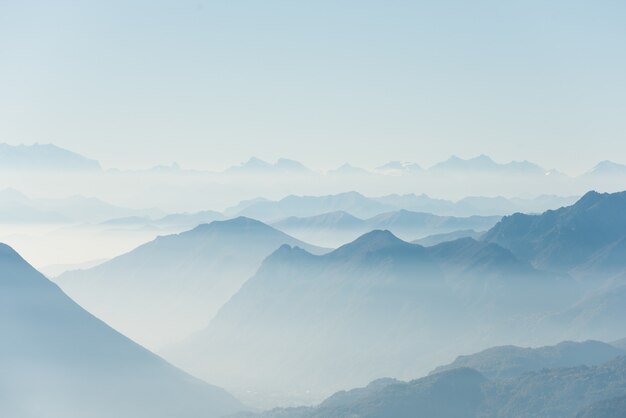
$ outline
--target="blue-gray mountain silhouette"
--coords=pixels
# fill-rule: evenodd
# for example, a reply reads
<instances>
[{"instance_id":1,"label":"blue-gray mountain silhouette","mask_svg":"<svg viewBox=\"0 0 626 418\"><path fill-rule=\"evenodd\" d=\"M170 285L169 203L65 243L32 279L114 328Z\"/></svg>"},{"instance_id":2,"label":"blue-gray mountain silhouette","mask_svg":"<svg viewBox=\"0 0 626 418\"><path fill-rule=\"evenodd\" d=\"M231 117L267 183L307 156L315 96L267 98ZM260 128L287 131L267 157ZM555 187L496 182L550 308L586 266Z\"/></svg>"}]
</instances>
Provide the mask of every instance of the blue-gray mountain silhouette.
<instances>
[{"instance_id":1,"label":"blue-gray mountain silhouette","mask_svg":"<svg viewBox=\"0 0 626 418\"><path fill-rule=\"evenodd\" d=\"M135 418L139 416L168 418L173 417L216 417L242 409L242 405L225 391L189 376L120 334L78 306L57 287L28 264L9 246L0 243L0 332L2 336L0 347L0 416L27 418L54 417Z\"/></svg>"},{"instance_id":2,"label":"blue-gray mountain silhouette","mask_svg":"<svg viewBox=\"0 0 626 418\"><path fill-rule=\"evenodd\" d=\"M579 366L583 365L592 366L600 365L617 357L626 355L626 351L605 343L597 341L574 342L566 341L553 346L547 346L535 348L531 348L512 346L505 346L493 347L474 354L460 356L452 363L437 368L431 373L437 373L458 368L471 368L477 370L486 377L492 379L513 378L518 377L525 373L547 369Z\"/></svg>"},{"instance_id":3,"label":"blue-gray mountain silhouette","mask_svg":"<svg viewBox=\"0 0 626 418\"><path fill-rule=\"evenodd\" d=\"M316 253L323 250L295 239L265 224L248 218L241 217L235 219L204 224L186 232L160 237L129 252L88 270L67 272L55 280L67 293L85 308L135 340L152 348L176 341L206 326L215 313L241 286L258 268L265 257L284 244L297 245Z\"/></svg>"},{"instance_id":4,"label":"blue-gray mountain silhouette","mask_svg":"<svg viewBox=\"0 0 626 418\"><path fill-rule=\"evenodd\" d=\"M454 352L457 340L475 338L488 318L492 323L511 314L563 308L572 299L566 296L554 298L552 292L567 284L537 271L527 262L517 260L509 251L494 244L465 239L426 248L400 240L388 231L376 230L325 255L317 256L297 247L283 246L264 261L261 267L221 309L206 329L166 353L168 358L202 376L218 376L216 382L228 388L259 390L309 391L322 394L333 388L349 387L383 375L400 376L415 375L425 371L418 368L436 361L446 352ZM421 362L411 361L417 356Z\"/></svg>"},{"instance_id":5,"label":"blue-gray mountain silhouette","mask_svg":"<svg viewBox=\"0 0 626 418\"><path fill-rule=\"evenodd\" d=\"M626 258L620 256L626 247L623 242L626 238L626 192L610 194L606 193L588 192L572 206L548 211L540 215L527 215L519 213L505 217L482 237L486 241L493 242L509 249L520 258L531 261L535 266L542 269L572 273L574 268L579 267L587 272L600 273L608 269L612 272L618 272L626 268Z\"/></svg>"}]
</instances>

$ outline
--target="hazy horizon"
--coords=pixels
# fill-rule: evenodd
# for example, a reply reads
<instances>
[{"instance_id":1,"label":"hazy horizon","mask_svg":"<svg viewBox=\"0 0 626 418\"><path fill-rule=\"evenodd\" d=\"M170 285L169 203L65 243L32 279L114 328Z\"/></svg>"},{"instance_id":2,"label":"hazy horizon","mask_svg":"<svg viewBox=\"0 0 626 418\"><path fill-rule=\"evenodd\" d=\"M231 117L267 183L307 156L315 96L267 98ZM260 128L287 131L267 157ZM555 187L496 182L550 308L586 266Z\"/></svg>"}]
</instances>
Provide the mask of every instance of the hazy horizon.
<instances>
[{"instance_id":1,"label":"hazy horizon","mask_svg":"<svg viewBox=\"0 0 626 418\"><path fill-rule=\"evenodd\" d=\"M329 170L349 160L355 165L373 167L399 157L428 166L453 154L468 158L486 152L498 161L529 160L577 175L607 157L625 163L624 130L626 53L621 46L626 38L626 6L618 2L587 3L559 1L547 3L536 1L514 4L489 1L469 4L459 1L428 4L402 1L383 4L372 2L317 2L305 5L282 1L233 3L200 1L164 2L5 2L0 8L0 48L6 60L0 71L0 138L9 143L50 142L100 160L104 167L136 168L176 162L188 168L222 169L253 156L272 161L282 157L299 160L307 165Z\"/></svg>"}]
</instances>

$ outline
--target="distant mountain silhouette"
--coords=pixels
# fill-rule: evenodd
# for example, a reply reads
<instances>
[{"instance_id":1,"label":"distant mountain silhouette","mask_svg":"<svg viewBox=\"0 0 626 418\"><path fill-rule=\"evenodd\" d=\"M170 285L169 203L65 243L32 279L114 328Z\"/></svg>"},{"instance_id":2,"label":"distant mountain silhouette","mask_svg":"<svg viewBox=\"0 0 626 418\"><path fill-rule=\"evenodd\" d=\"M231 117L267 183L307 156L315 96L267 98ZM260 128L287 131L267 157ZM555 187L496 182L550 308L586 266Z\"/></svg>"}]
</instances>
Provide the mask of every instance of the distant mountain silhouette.
<instances>
[{"instance_id":1,"label":"distant mountain silhouette","mask_svg":"<svg viewBox=\"0 0 626 418\"><path fill-rule=\"evenodd\" d=\"M607 269L605 261L611 259L610 269L615 273L626 268L626 258L614 256L613 250L621 252L626 245L620 244L626 237L626 192L610 194L606 193L588 192L572 206L548 211L540 215L515 214L504 218L483 236L483 240L496 243L510 250L519 257L530 261L538 268L563 272L572 272L575 267L583 267L587 274L601 272Z\"/></svg>"},{"instance_id":2,"label":"distant mountain silhouette","mask_svg":"<svg viewBox=\"0 0 626 418\"><path fill-rule=\"evenodd\" d=\"M0 244L0 330L2 341L0 345L0 415L4 417L63 417L67 418L94 417L106 417L135 418L139 416L162 417L216 417L244 409L235 399L223 390L189 376L115 331L85 311L64 294L60 289L35 270L7 245Z\"/></svg>"},{"instance_id":3,"label":"distant mountain silhouette","mask_svg":"<svg viewBox=\"0 0 626 418\"><path fill-rule=\"evenodd\" d=\"M626 176L626 165L613 162L607 160L599 163L590 171L585 175L590 176Z\"/></svg>"},{"instance_id":4,"label":"distant mountain silhouette","mask_svg":"<svg viewBox=\"0 0 626 418\"><path fill-rule=\"evenodd\" d=\"M282 158L277 160L275 163L269 163L258 158L252 157L246 162L239 165L228 168L224 173L233 174L240 174L244 175L251 174L272 174L291 173L304 174L311 173L311 170L306 167L302 164L296 161Z\"/></svg>"},{"instance_id":5,"label":"distant mountain silhouette","mask_svg":"<svg viewBox=\"0 0 626 418\"><path fill-rule=\"evenodd\" d=\"M423 172L423 168L419 164L415 163L396 161L392 161L376 168L375 167L375 172L388 175L400 175L408 173L419 173Z\"/></svg>"},{"instance_id":6,"label":"distant mountain silhouette","mask_svg":"<svg viewBox=\"0 0 626 418\"><path fill-rule=\"evenodd\" d=\"M370 176L374 174L370 171L363 168L354 166L349 163L345 163L337 168L327 172L328 175L338 175L359 176Z\"/></svg>"},{"instance_id":7,"label":"distant mountain silhouette","mask_svg":"<svg viewBox=\"0 0 626 418\"><path fill-rule=\"evenodd\" d=\"M263 199L242 202L238 205L225 211L226 216L246 216L268 222L275 222L290 217L306 217L320 215L331 212L342 211L363 219L372 217L387 212L402 210L430 213L441 216L455 216L464 217L477 215L486 216L496 216L507 215L517 212L529 212L534 213L569 205L578 199L573 197L542 196L532 199L507 199L503 197L469 197L456 202L440 199L435 199L423 194L390 195L379 197L367 197L353 191L334 195L320 196L302 196L290 195L278 201Z\"/></svg>"},{"instance_id":8,"label":"distant mountain silhouette","mask_svg":"<svg viewBox=\"0 0 626 418\"><path fill-rule=\"evenodd\" d=\"M452 156L447 160L436 164L429 169L429 172L440 174L471 173L498 174L521 175L544 175L546 170L533 163L527 161L517 162L515 161L503 164L497 163L489 157L485 155L481 155L476 157L468 159L463 159L456 156Z\"/></svg>"},{"instance_id":9,"label":"distant mountain silhouette","mask_svg":"<svg viewBox=\"0 0 626 418\"><path fill-rule=\"evenodd\" d=\"M478 232L470 229L468 230L458 230L446 233L435 234L427 236L423 238L412 241L413 243L424 246L431 246L439 244L445 242L449 241L453 241L462 238L472 238L476 240L480 239L484 232Z\"/></svg>"},{"instance_id":10,"label":"distant mountain silhouette","mask_svg":"<svg viewBox=\"0 0 626 418\"><path fill-rule=\"evenodd\" d=\"M401 238L411 240L421 236L422 237L436 233L442 233L456 231L462 229L488 230L500 220L500 216L477 216L463 217L441 216L420 212L414 212L402 209L398 211L383 213L366 220L366 224L369 229L388 229L398 234Z\"/></svg>"},{"instance_id":11,"label":"distant mountain silhouette","mask_svg":"<svg viewBox=\"0 0 626 418\"><path fill-rule=\"evenodd\" d=\"M259 267L263 259L283 244L296 245L314 252L321 250L293 238L269 226L251 219L241 217L235 219L204 224L184 233L160 237L129 252L88 270L71 271L63 274L55 281L75 300L105 321L137 341L150 347L157 347L180 339L205 326L217 311Z\"/></svg>"},{"instance_id":12,"label":"distant mountain silhouette","mask_svg":"<svg viewBox=\"0 0 626 418\"><path fill-rule=\"evenodd\" d=\"M97 161L86 158L80 155L51 144L18 145L14 146L3 143L0 146L0 171L12 170L21 171L46 171L50 170L59 171L101 171L100 165Z\"/></svg>"},{"instance_id":13,"label":"distant mountain silhouette","mask_svg":"<svg viewBox=\"0 0 626 418\"><path fill-rule=\"evenodd\" d=\"M536 348L525 348L513 346L503 346L490 348L475 354L460 356L450 364L436 368L432 373L437 373L458 368L471 368L477 370L488 378L493 379L513 378L518 377L525 373L547 369L582 366L597 366L620 356L626 355L626 351L614 347L608 344L597 341L574 342L568 341L556 345Z\"/></svg>"},{"instance_id":14,"label":"distant mountain silhouette","mask_svg":"<svg viewBox=\"0 0 626 418\"><path fill-rule=\"evenodd\" d=\"M354 216L364 218L373 216L380 213L394 209L393 206L374 201L356 192L347 192L335 195L321 196L300 196L290 195L278 201L258 201L246 206L237 213L240 216L245 216L264 221L278 221L290 217L302 217L313 216L336 211L346 211Z\"/></svg>"},{"instance_id":15,"label":"distant mountain silhouette","mask_svg":"<svg viewBox=\"0 0 626 418\"><path fill-rule=\"evenodd\" d=\"M461 229L472 228L486 230L493 226L501 219L497 216L491 217L462 217L440 216L424 213L401 210L397 211L386 212L367 219L360 219L344 211L337 211L310 217L290 217L271 224L281 230L303 240L320 245L335 247L351 241L369 231L377 229L387 229L403 239L410 240L436 233L445 233Z\"/></svg>"}]
</instances>

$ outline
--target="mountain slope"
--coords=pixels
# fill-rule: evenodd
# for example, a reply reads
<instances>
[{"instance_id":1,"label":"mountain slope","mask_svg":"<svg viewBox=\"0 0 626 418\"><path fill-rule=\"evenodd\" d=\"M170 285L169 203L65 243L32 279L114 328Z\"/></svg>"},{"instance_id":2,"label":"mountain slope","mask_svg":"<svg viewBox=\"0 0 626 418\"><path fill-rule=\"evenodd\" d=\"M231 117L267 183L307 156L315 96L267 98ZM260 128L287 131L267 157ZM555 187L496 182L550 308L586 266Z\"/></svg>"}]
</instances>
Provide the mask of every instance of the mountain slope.
<instances>
[{"instance_id":1,"label":"mountain slope","mask_svg":"<svg viewBox=\"0 0 626 418\"><path fill-rule=\"evenodd\" d=\"M403 242L387 231L374 231L324 256L314 256L299 248L282 247L265 260L260 269L220 311L206 329L179 345L167 357L202 375L220 375L218 381L229 388L303 393L308 392L316 398L337 388L353 386L354 382L366 382L391 371L400 374L408 373L405 360L420 353L429 357L429 336L439 341L455 329L456 299L446 291L440 270L422 247ZM437 327L429 319L438 321Z\"/></svg>"},{"instance_id":2,"label":"mountain slope","mask_svg":"<svg viewBox=\"0 0 626 418\"><path fill-rule=\"evenodd\" d=\"M326 401L315 407L278 409L259 414L237 414L241 417L276 418L341 418L349 417L370 418L410 418L417 417L440 418L570 418L623 418L623 408L626 391L626 357L620 357L598 366L548 369L525 374L513 379L489 380L475 370L467 368L450 370L408 382L383 381L383 384L335 394Z\"/></svg>"},{"instance_id":3,"label":"mountain slope","mask_svg":"<svg viewBox=\"0 0 626 418\"><path fill-rule=\"evenodd\" d=\"M437 233L446 233L462 229L478 229L485 230L490 228L501 219L497 216L484 217L480 216L463 217L441 216L425 213L401 210L397 211L385 212L367 219L360 219L344 211L337 211L309 217L290 217L271 224L281 230L305 241L327 246L338 246L354 240L369 231L378 229L391 231L395 235L402 239L409 240Z\"/></svg>"},{"instance_id":4,"label":"mountain slope","mask_svg":"<svg viewBox=\"0 0 626 418\"><path fill-rule=\"evenodd\" d=\"M589 192L571 206L545 212L540 215L515 214L504 218L483 236L483 240L496 243L510 250L519 257L531 261L537 268L565 272L571 272L574 268L586 264L585 275L600 274L605 270L601 262L594 262L595 257L602 256L609 246L613 245L626 238L626 192L609 194L605 193ZM621 257L622 261L611 267L617 271L626 268L626 261Z\"/></svg>"},{"instance_id":5,"label":"mountain slope","mask_svg":"<svg viewBox=\"0 0 626 418\"><path fill-rule=\"evenodd\" d=\"M447 355L458 352L460 340L465 346L482 345L485 328L517 314L563 307L565 298L537 298L535 294L556 288L554 281L533 269L528 263L517 260L509 251L495 245L467 239L430 249L402 241L388 231L376 230L323 256L314 256L299 248L282 247L265 260L260 269L220 311L206 329L167 352L168 358L198 375L214 376L219 384L235 391L274 391L285 393L309 393L311 398L318 399L332 389L349 387L382 376L403 377L425 372L429 364L437 364Z\"/></svg>"},{"instance_id":6,"label":"mountain slope","mask_svg":"<svg viewBox=\"0 0 626 418\"><path fill-rule=\"evenodd\" d=\"M278 221L292 216L303 217L313 216L325 213L339 211L347 212L355 216L363 218L367 218L386 211L393 210L393 206L388 205L375 201L356 192L347 192L335 195L321 196L300 196L290 195L278 201L258 201L244 207L236 214L240 216L245 216L264 221Z\"/></svg>"},{"instance_id":7,"label":"mountain slope","mask_svg":"<svg viewBox=\"0 0 626 418\"><path fill-rule=\"evenodd\" d=\"M573 367L585 365L590 366L600 365L619 356L626 354L626 352L599 341L571 342L567 341L556 345L536 348L526 348L510 346L493 347L472 355L460 356L450 364L438 367L431 373L437 373L458 368L471 368L477 370L486 377L491 379L514 378L525 373L550 368Z\"/></svg>"},{"instance_id":8,"label":"mountain slope","mask_svg":"<svg viewBox=\"0 0 626 418\"><path fill-rule=\"evenodd\" d=\"M283 244L297 245L314 252L321 250L297 240L260 222L245 217L204 224L184 233L160 237L129 252L91 269L64 273L55 281L78 302L96 315L135 340L150 347L158 347L178 340L205 326L217 311L259 267L263 259Z\"/></svg>"},{"instance_id":9,"label":"mountain slope","mask_svg":"<svg viewBox=\"0 0 626 418\"><path fill-rule=\"evenodd\" d=\"M180 371L115 331L79 307L56 286L35 270L8 246L0 243L0 332L2 336L0 351L0 415L8 417L37 418L44 416L55 417L117 417L134 418L139 416L162 417L215 417L241 410L242 406L225 391L202 382Z\"/></svg>"}]
</instances>

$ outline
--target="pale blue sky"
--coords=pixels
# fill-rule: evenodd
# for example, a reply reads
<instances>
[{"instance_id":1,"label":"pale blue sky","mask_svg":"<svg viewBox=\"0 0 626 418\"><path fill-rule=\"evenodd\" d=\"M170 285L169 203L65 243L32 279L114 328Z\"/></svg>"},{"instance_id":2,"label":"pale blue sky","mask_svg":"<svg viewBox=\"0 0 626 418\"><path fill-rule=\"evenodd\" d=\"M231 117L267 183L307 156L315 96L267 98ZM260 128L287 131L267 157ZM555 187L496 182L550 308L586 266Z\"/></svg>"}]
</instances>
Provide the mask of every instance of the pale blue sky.
<instances>
[{"instance_id":1,"label":"pale blue sky","mask_svg":"<svg viewBox=\"0 0 626 418\"><path fill-rule=\"evenodd\" d=\"M452 154L468 157L486 152L497 160L527 159L576 173L605 158L626 163L626 2L620 1L312 1L86 1L0 1L0 143L53 142L102 161L105 166L134 167L175 161L190 167L221 168L255 155L269 160L287 156L324 169L346 161L371 167L396 158L429 165Z\"/></svg>"}]
</instances>

